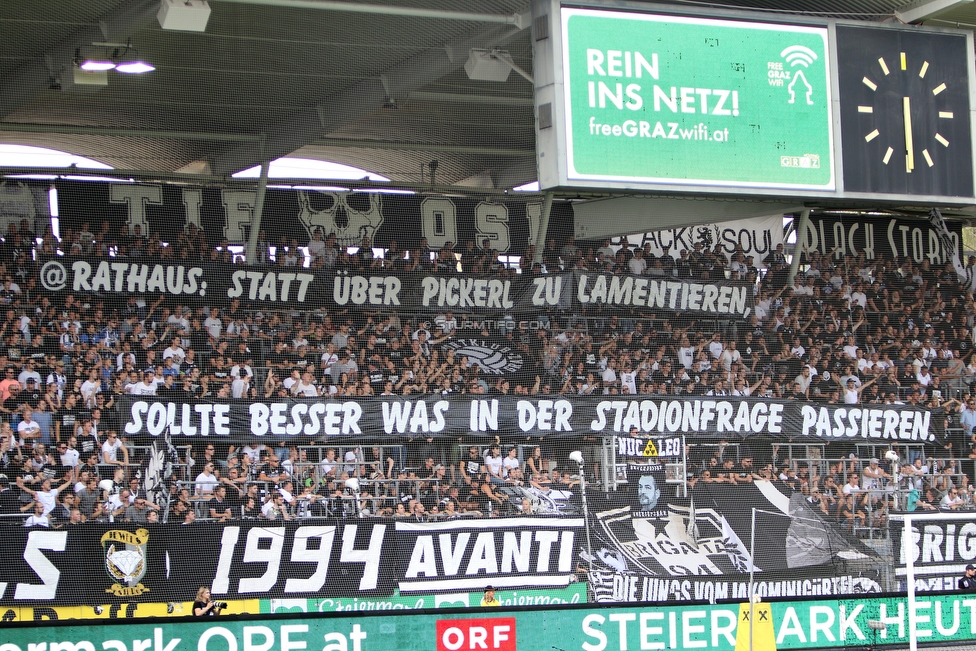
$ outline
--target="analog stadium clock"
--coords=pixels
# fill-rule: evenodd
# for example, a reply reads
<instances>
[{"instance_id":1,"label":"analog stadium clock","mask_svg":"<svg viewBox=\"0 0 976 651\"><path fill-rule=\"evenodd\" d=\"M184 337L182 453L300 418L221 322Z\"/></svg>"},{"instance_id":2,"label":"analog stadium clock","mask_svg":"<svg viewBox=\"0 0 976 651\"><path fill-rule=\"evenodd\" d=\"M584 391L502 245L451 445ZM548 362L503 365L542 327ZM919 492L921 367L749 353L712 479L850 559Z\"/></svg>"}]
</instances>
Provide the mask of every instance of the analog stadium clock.
<instances>
[{"instance_id":1,"label":"analog stadium clock","mask_svg":"<svg viewBox=\"0 0 976 651\"><path fill-rule=\"evenodd\" d=\"M967 38L961 34L838 26L837 35L845 191L855 192L942 197L974 197Z\"/></svg>"}]
</instances>

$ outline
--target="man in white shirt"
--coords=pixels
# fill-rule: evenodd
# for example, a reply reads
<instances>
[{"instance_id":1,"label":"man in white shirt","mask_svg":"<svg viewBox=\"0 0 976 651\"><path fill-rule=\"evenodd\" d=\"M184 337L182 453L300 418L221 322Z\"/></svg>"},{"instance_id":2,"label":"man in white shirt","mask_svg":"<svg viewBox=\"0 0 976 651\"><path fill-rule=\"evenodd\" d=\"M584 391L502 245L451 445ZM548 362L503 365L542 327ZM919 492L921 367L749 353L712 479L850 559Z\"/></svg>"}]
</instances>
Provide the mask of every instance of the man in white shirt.
<instances>
[{"instance_id":1,"label":"man in white shirt","mask_svg":"<svg viewBox=\"0 0 976 651\"><path fill-rule=\"evenodd\" d=\"M316 229L313 234L308 246L309 255L314 259L322 256L326 246L325 242L322 238L322 234L321 229Z\"/></svg>"},{"instance_id":2,"label":"man in white shirt","mask_svg":"<svg viewBox=\"0 0 976 651\"><path fill-rule=\"evenodd\" d=\"M615 386L617 382L616 361L612 359L608 359L606 368L601 373L601 377L604 388L608 394L610 387Z\"/></svg>"},{"instance_id":3,"label":"man in white shirt","mask_svg":"<svg viewBox=\"0 0 976 651\"><path fill-rule=\"evenodd\" d=\"M220 482L214 474L214 464L208 461L204 466L203 471L194 479L195 494L199 496L211 495Z\"/></svg>"},{"instance_id":4,"label":"man in white shirt","mask_svg":"<svg viewBox=\"0 0 976 651\"><path fill-rule=\"evenodd\" d=\"M721 334L718 332L714 332L712 341L707 345L712 358L719 359L725 347L722 343L721 338Z\"/></svg>"},{"instance_id":5,"label":"man in white shirt","mask_svg":"<svg viewBox=\"0 0 976 651\"><path fill-rule=\"evenodd\" d=\"M641 249L635 249L633 258L628 261L628 266L631 274L636 275L642 275L647 268L647 264L643 257L643 253Z\"/></svg>"},{"instance_id":6,"label":"man in white shirt","mask_svg":"<svg viewBox=\"0 0 976 651\"><path fill-rule=\"evenodd\" d=\"M725 371L730 371L733 365L737 363L741 360L741 353L736 348L736 342L732 339L719 357L720 362Z\"/></svg>"},{"instance_id":7,"label":"man in white shirt","mask_svg":"<svg viewBox=\"0 0 976 651\"><path fill-rule=\"evenodd\" d=\"M127 449L114 431L110 431L107 436L101 447L102 453L102 463L112 465L129 465L129 455ZM118 459L120 451L122 454L122 459Z\"/></svg>"},{"instance_id":8,"label":"man in white shirt","mask_svg":"<svg viewBox=\"0 0 976 651\"><path fill-rule=\"evenodd\" d=\"M296 368L291 370L289 377L285 378L282 383L285 389L291 392L294 386L298 384L301 380L301 373L299 369Z\"/></svg>"},{"instance_id":9,"label":"man in white shirt","mask_svg":"<svg viewBox=\"0 0 976 651\"><path fill-rule=\"evenodd\" d=\"M800 385L801 391L806 394L812 382L811 370L809 366L804 366L801 370L800 374L794 378L794 383Z\"/></svg>"},{"instance_id":10,"label":"man in white shirt","mask_svg":"<svg viewBox=\"0 0 976 651\"><path fill-rule=\"evenodd\" d=\"M813 279L811 278L803 280L799 277L797 277L793 291L795 296L813 296L814 292Z\"/></svg>"},{"instance_id":11,"label":"man in white shirt","mask_svg":"<svg viewBox=\"0 0 976 651\"><path fill-rule=\"evenodd\" d=\"M33 514L27 518L24 523L24 527L39 527L50 528L50 520L48 516L44 511L44 506L39 502L36 501Z\"/></svg>"},{"instance_id":12,"label":"man in white shirt","mask_svg":"<svg viewBox=\"0 0 976 651\"><path fill-rule=\"evenodd\" d=\"M129 393L134 396L156 396L157 384L155 380L155 371L151 368L147 368L144 373L141 381L131 386Z\"/></svg>"},{"instance_id":13,"label":"man in white shirt","mask_svg":"<svg viewBox=\"0 0 976 651\"><path fill-rule=\"evenodd\" d=\"M314 379L311 371L306 370L299 381L292 386L291 391L292 395L299 397L318 397L318 392L314 383Z\"/></svg>"},{"instance_id":14,"label":"man in white shirt","mask_svg":"<svg viewBox=\"0 0 976 651\"><path fill-rule=\"evenodd\" d=\"M262 450L266 449L266 446L262 443L247 443L242 449L242 453L248 456L252 462L258 462L260 458L260 454Z\"/></svg>"},{"instance_id":15,"label":"man in white shirt","mask_svg":"<svg viewBox=\"0 0 976 651\"><path fill-rule=\"evenodd\" d=\"M233 365L230 370L230 376L233 378L239 378L246 375L248 378L253 379L254 373L251 365L253 360L247 359L243 363L239 362Z\"/></svg>"},{"instance_id":16,"label":"man in white shirt","mask_svg":"<svg viewBox=\"0 0 976 651\"><path fill-rule=\"evenodd\" d=\"M959 495L959 489L955 487L951 487L943 497L940 503L940 509L955 510L965 503L965 500Z\"/></svg>"},{"instance_id":17,"label":"man in white shirt","mask_svg":"<svg viewBox=\"0 0 976 651\"><path fill-rule=\"evenodd\" d=\"M36 491L26 486L22 477L16 477L16 485L22 490L30 494L37 502L43 506L43 514L47 516L57 505L57 498L61 491L73 486L72 482L66 481L56 489L52 489L52 483L50 479L45 479L41 485L41 490Z\"/></svg>"},{"instance_id":18,"label":"man in white shirt","mask_svg":"<svg viewBox=\"0 0 976 651\"><path fill-rule=\"evenodd\" d=\"M89 374L89 378L83 383L80 389L86 407L91 408L95 405L95 396L101 392L101 383L99 379L97 370L92 369Z\"/></svg>"},{"instance_id":19,"label":"man in white shirt","mask_svg":"<svg viewBox=\"0 0 976 651\"><path fill-rule=\"evenodd\" d=\"M35 369L35 362L30 358L25 364L25 366L18 376L18 380L22 386L26 386L26 381L28 378L32 378L36 381L36 386L40 386L41 380L40 374Z\"/></svg>"},{"instance_id":20,"label":"man in white shirt","mask_svg":"<svg viewBox=\"0 0 976 651\"><path fill-rule=\"evenodd\" d=\"M860 395L866 388L877 381L877 378L873 378L867 382L856 387L854 378L847 378L843 393L844 393L844 404L858 404L860 401Z\"/></svg>"},{"instance_id":21,"label":"man in white shirt","mask_svg":"<svg viewBox=\"0 0 976 651\"><path fill-rule=\"evenodd\" d=\"M80 454L76 448L77 444L77 438L72 434L66 441L62 441L58 446L58 452L60 456L61 463L64 467L73 468L77 467L80 463Z\"/></svg>"},{"instance_id":22,"label":"man in white shirt","mask_svg":"<svg viewBox=\"0 0 976 651\"><path fill-rule=\"evenodd\" d=\"M336 451L332 448L326 449L326 458L321 462L320 466L321 472L324 477L335 477L338 473L338 465L336 462Z\"/></svg>"},{"instance_id":23,"label":"man in white shirt","mask_svg":"<svg viewBox=\"0 0 976 651\"><path fill-rule=\"evenodd\" d=\"M249 394L251 377L247 374L241 374L232 381L231 386L231 393L233 398L238 399L248 398Z\"/></svg>"},{"instance_id":24,"label":"man in white shirt","mask_svg":"<svg viewBox=\"0 0 976 651\"><path fill-rule=\"evenodd\" d=\"M174 313L167 317L166 324L176 326L179 331L189 331L189 322L183 313L183 308L181 305L177 305Z\"/></svg>"},{"instance_id":25,"label":"man in white shirt","mask_svg":"<svg viewBox=\"0 0 976 651\"><path fill-rule=\"evenodd\" d=\"M186 355L181 345L181 341L180 337L174 337L170 346L163 351L162 357L164 361L169 358L173 358L173 363L178 367L183 361Z\"/></svg>"},{"instance_id":26,"label":"man in white shirt","mask_svg":"<svg viewBox=\"0 0 976 651\"><path fill-rule=\"evenodd\" d=\"M320 367L325 374L329 374L333 365L339 362L338 356L335 352L335 346L330 343L327 346L320 359Z\"/></svg>"},{"instance_id":27,"label":"man in white shirt","mask_svg":"<svg viewBox=\"0 0 976 651\"><path fill-rule=\"evenodd\" d=\"M615 251L610 245L610 239L604 239L602 246L598 250L597 248L596 254L602 254L605 260L612 260L615 255Z\"/></svg>"},{"instance_id":28,"label":"man in white shirt","mask_svg":"<svg viewBox=\"0 0 976 651\"><path fill-rule=\"evenodd\" d=\"M22 445L28 444L40 437L41 433L40 427L37 422L32 420L32 410L25 406L23 414L23 419L18 425L18 434Z\"/></svg>"},{"instance_id":29,"label":"man in white shirt","mask_svg":"<svg viewBox=\"0 0 976 651\"><path fill-rule=\"evenodd\" d=\"M203 321L203 325L212 339L219 339L223 328L223 322L217 317L217 313L216 309L210 309L210 315Z\"/></svg>"}]
</instances>

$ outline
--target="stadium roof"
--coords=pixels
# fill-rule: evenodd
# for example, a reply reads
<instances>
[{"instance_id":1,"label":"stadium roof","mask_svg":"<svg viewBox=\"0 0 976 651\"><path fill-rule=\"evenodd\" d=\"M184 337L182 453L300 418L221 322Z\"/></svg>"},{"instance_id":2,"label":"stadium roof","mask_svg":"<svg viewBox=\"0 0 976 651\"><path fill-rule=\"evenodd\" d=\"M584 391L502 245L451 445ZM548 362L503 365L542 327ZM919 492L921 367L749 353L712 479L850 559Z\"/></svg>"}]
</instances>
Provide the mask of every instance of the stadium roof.
<instances>
[{"instance_id":1,"label":"stadium roof","mask_svg":"<svg viewBox=\"0 0 976 651\"><path fill-rule=\"evenodd\" d=\"M514 72L505 83L469 80L463 68L470 47L502 47L520 68L532 72L529 6L524 0L418 0L368 4L311 0L211 0L212 11L205 33L163 30L156 17L161 0L52 0L42 3L0 2L0 142L55 148L101 161L115 168L162 174L178 172L224 178L260 163L260 159L286 156L333 161L365 169L400 183L430 183L430 162L437 159L436 184L508 189L535 180L532 85ZM868 21L923 19L942 26L976 26L976 9L971 1L945 0L907 5L899 0L730 0L723 2L672 3L693 14L709 8L760 10ZM75 84L72 61L99 42L126 43L130 40L140 55L157 69L141 76L109 72L107 87Z\"/></svg>"}]
</instances>

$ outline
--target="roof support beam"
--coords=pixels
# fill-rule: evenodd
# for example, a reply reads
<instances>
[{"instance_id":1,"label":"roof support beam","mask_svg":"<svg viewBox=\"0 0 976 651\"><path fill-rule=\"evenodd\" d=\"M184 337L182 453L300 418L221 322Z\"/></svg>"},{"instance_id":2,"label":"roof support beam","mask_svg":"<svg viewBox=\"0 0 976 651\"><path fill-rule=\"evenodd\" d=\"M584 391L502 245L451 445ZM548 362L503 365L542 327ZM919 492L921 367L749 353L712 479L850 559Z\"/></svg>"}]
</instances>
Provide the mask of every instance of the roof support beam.
<instances>
[{"instance_id":1,"label":"roof support beam","mask_svg":"<svg viewBox=\"0 0 976 651\"><path fill-rule=\"evenodd\" d=\"M462 67L471 48L497 45L506 42L519 33L522 29L502 24L416 55L382 74L364 80L350 88L324 99L315 106L303 109L290 117L267 127L264 155L258 143L248 143L217 156L211 168L218 174L230 174L251 167L266 156L271 160L287 154L336 130L347 123L363 117L384 106L389 100L407 96L411 93Z\"/></svg>"},{"instance_id":2,"label":"roof support beam","mask_svg":"<svg viewBox=\"0 0 976 651\"><path fill-rule=\"evenodd\" d=\"M0 132L27 133L44 133L109 136L208 141L229 142L258 142L262 139L262 135L204 132L193 132L154 130L125 129L64 125L0 122Z\"/></svg>"},{"instance_id":3,"label":"roof support beam","mask_svg":"<svg viewBox=\"0 0 976 651\"><path fill-rule=\"evenodd\" d=\"M401 142L372 140L361 140L337 138L323 138L308 144L316 146L381 150L412 151L437 152L461 154L471 154L489 156L535 158L535 151L530 149L513 149L490 147Z\"/></svg>"},{"instance_id":4,"label":"roof support beam","mask_svg":"<svg viewBox=\"0 0 976 651\"><path fill-rule=\"evenodd\" d=\"M385 15L392 16L412 17L442 20L465 21L513 25L523 29L528 27L531 19L530 13L504 15L469 12L447 11L414 7L404 7L323 0L218 0L222 2L292 8Z\"/></svg>"},{"instance_id":5,"label":"roof support beam","mask_svg":"<svg viewBox=\"0 0 976 651\"><path fill-rule=\"evenodd\" d=\"M900 20L906 23L914 23L923 21L964 5L971 4L974 0L921 0L911 3L895 11L895 16Z\"/></svg>"},{"instance_id":6,"label":"roof support beam","mask_svg":"<svg viewBox=\"0 0 976 651\"><path fill-rule=\"evenodd\" d=\"M0 119L9 115L39 92L51 88L53 81L57 81L65 71L70 71L77 48L96 42L124 40L129 35L149 25L155 20L159 7L159 0L130 0L109 14L101 18L98 25L92 25L81 29L43 53L26 62L0 80Z\"/></svg>"},{"instance_id":7,"label":"roof support beam","mask_svg":"<svg viewBox=\"0 0 976 651\"><path fill-rule=\"evenodd\" d=\"M467 103L488 105L533 107L534 103L532 97L512 97L435 92L415 91L409 93L407 98L410 100L451 103Z\"/></svg>"}]
</instances>

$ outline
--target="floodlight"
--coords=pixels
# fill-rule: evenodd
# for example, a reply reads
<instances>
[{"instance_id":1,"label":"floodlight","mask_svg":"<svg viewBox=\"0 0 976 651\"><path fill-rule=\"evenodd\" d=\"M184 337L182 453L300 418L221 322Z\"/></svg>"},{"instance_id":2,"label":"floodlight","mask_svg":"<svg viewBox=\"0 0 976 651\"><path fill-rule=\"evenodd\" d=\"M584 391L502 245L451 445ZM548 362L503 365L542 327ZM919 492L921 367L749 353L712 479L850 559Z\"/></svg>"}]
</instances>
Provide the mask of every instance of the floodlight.
<instances>
[{"instance_id":1,"label":"floodlight","mask_svg":"<svg viewBox=\"0 0 976 651\"><path fill-rule=\"evenodd\" d=\"M94 72L110 70L116 68L116 64L113 61L99 57L94 57L92 58L86 59L79 64L79 68L87 72Z\"/></svg>"},{"instance_id":2,"label":"floodlight","mask_svg":"<svg viewBox=\"0 0 976 651\"><path fill-rule=\"evenodd\" d=\"M138 52L133 48L130 53L129 49L123 56L122 61L114 68L117 72L129 74L140 74L154 71L155 67L149 63L141 60L138 56Z\"/></svg>"},{"instance_id":3,"label":"floodlight","mask_svg":"<svg viewBox=\"0 0 976 651\"><path fill-rule=\"evenodd\" d=\"M469 53L469 57L464 67L469 79L477 81L492 81L503 82L507 80L512 69L529 81L533 82L532 76L515 63L509 52L497 48L487 49L472 48Z\"/></svg>"}]
</instances>

